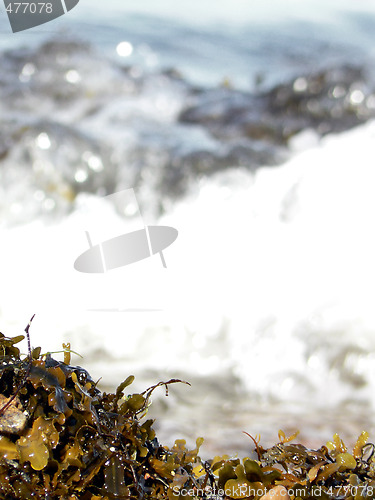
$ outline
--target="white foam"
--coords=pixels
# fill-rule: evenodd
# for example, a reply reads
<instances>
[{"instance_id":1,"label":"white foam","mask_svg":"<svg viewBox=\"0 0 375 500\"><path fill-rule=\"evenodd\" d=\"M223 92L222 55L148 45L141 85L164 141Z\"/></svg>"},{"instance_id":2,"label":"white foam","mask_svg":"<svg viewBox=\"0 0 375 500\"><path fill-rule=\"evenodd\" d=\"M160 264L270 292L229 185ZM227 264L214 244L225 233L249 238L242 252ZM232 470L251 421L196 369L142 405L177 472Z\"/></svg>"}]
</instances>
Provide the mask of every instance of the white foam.
<instances>
[{"instance_id":1,"label":"white foam","mask_svg":"<svg viewBox=\"0 0 375 500\"><path fill-rule=\"evenodd\" d=\"M375 240L373 236L375 205L373 190L375 173L373 152L375 122L340 135L327 137L318 146L297 154L285 166L260 168L254 175L238 167L200 182L198 192L182 201L160 222L178 228L180 237L164 253L168 268L164 270L158 255L104 275L84 275L73 270L74 259L88 247L77 211L59 223L47 226L38 223L2 230L0 253L1 299L1 330L8 335L19 334L33 313L37 313L32 331L34 345L43 344L45 350L56 350L62 341L71 340L74 348L87 356L124 361L123 370L125 376L131 369L154 368L160 371L211 374L229 370L239 376L250 389L288 399L310 398L315 394L315 404L334 403L349 397L368 397L368 390L353 381L354 375L373 386L375 315L373 305L375 274ZM102 206L102 219L96 219L98 234L112 228L118 234L123 222L101 199L94 197L95 203ZM113 367L110 362L103 378L108 384ZM114 309L118 312L92 311L88 309ZM139 313L135 309L151 309Z\"/></svg>"}]
</instances>

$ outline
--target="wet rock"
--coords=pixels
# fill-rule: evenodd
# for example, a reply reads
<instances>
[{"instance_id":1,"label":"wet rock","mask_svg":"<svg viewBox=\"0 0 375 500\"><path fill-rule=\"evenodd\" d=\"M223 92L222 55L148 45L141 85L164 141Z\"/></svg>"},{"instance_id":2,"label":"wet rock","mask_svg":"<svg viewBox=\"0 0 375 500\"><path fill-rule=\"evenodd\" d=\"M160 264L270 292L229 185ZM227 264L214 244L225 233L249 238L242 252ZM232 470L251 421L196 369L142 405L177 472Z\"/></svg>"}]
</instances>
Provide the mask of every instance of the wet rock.
<instances>
[{"instance_id":1,"label":"wet rock","mask_svg":"<svg viewBox=\"0 0 375 500\"><path fill-rule=\"evenodd\" d=\"M28 217L65 216L72 208L76 195L81 192L101 193L105 194L114 190L116 178L109 159L110 154L107 148L89 136L69 126L54 122L43 120L34 122L14 123L3 137L5 152L1 161L2 177L0 212L6 215L7 222L11 224L24 221ZM25 201L25 192L29 194Z\"/></svg>"},{"instance_id":2,"label":"wet rock","mask_svg":"<svg viewBox=\"0 0 375 500\"><path fill-rule=\"evenodd\" d=\"M373 85L368 82L364 69L347 66L343 66L300 76L289 82L279 85L267 92L256 94L234 91L227 88L211 90L203 90L191 98L191 103L180 115L179 120L184 123L199 123L207 127L214 136L226 140L243 137L275 144L287 144L290 137L307 128L314 129L321 135L345 130L364 122L375 115L375 97Z\"/></svg>"},{"instance_id":3,"label":"wet rock","mask_svg":"<svg viewBox=\"0 0 375 500\"><path fill-rule=\"evenodd\" d=\"M0 191L0 212L10 224L32 220L36 217L47 218L64 215L73 209L76 194L82 192L103 195L126 188L135 188L142 213L157 217L202 178L233 167L243 167L252 171L264 165L278 165L290 155L289 140L306 128L318 136L347 129L374 116L375 102L373 86L361 68L339 67L297 77L268 91L253 93L236 90L227 85L218 88L200 89L193 86L173 68L165 71L146 72L138 67L125 67L97 54L85 43L60 38L47 42L40 47L11 50L0 55L0 109L2 113L0 128L0 165L2 176Z\"/></svg>"},{"instance_id":4,"label":"wet rock","mask_svg":"<svg viewBox=\"0 0 375 500\"><path fill-rule=\"evenodd\" d=\"M343 67L330 69L313 74L299 77L285 85L281 85L272 90L266 97L267 110L275 119L281 129L280 120L284 121L283 137L287 138L292 134L309 127L314 129L322 135L332 132L341 132L364 122L375 115L375 98L373 86L368 83L364 71L360 68L344 66Z\"/></svg>"}]
</instances>

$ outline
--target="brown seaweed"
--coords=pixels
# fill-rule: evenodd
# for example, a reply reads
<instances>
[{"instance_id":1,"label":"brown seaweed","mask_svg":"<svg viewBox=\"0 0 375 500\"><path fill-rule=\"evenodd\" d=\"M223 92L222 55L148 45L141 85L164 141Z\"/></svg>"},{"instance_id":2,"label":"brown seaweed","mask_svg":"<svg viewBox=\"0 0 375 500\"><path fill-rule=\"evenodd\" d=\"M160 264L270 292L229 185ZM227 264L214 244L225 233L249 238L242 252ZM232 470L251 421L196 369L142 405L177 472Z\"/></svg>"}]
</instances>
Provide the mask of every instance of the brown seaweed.
<instances>
[{"instance_id":1,"label":"brown seaweed","mask_svg":"<svg viewBox=\"0 0 375 500\"><path fill-rule=\"evenodd\" d=\"M159 387L164 385L167 395L170 384L187 382L176 379L158 383L140 393L126 394L135 377L131 375L119 385L115 393L102 393L84 368L70 365L70 345L63 345L64 361L56 361L50 353L42 354L40 348L31 350L29 335L30 322L25 330L28 340L28 354L24 358L16 345L24 339L23 335L12 338L0 334L0 499L50 499L83 500L142 499L149 500L198 499L223 500L236 499L267 500L273 497L277 500L286 493L286 500L310 498L334 499L349 498L355 500L374 497L375 475L374 445L368 442L369 435L363 431L351 453L337 434L327 444L316 450L294 443L297 433L289 437L279 430L279 442L269 449L264 449L258 440L246 433L254 442L257 459L247 457L242 459L225 456L206 461L201 460L198 453L204 439L198 437L195 450L188 450L184 440L177 440L171 448L159 444L153 428L153 420L145 420L152 393ZM249 456L253 456L249 446Z\"/></svg>"}]
</instances>

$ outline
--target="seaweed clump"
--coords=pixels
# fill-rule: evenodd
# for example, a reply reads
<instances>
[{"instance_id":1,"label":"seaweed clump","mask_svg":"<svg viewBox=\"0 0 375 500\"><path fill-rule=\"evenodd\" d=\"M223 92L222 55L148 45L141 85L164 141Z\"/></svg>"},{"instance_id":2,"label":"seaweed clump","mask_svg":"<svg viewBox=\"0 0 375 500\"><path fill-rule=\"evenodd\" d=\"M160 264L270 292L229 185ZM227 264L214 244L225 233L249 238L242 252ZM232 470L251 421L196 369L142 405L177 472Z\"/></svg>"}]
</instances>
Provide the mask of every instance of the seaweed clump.
<instances>
[{"instance_id":1,"label":"seaweed clump","mask_svg":"<svg viewBox=\"0 0 375 500\"><path fill-rule=\"evenodd\" d=\"M114 394L101 393L87 371L79 366L70 366L69 346L65 346L64 362L56 361L49 353L42 355L40 347L29 351L29 355L21 360L20 351L16 345L24 339L23 334L12 339L0 334L0 498L8 499L51 498L95 500L117 498L166 498L170 483L178 476L177 469L183 468L191 476L201 441L197 440L197 450L184 452L184 446L181 442L170 450L159 445L152 427L153 421L144 419L152 393L156 387L178 382L174 379L160 383L139 394L125 395L124 391L132 382L134 377L130 376L119 386Z\"/></svg>"},{"instance_id":2,"label":"seaweed clump","mask_svg":"<svg viewBox=\"0 0 375 500\"><path fill-rule=\"evenodd\" d=\"M368 443L368 434L364 431L350 454L337 434L332 441L317 450L311 450L300 444L290 444L295 435L288 438L279 430L279 443L266 450L253 437L257 458L232 458L225 456L203 462L199 456L199 449L203 442L203 438L197 438L195 450L187 450L185 440L177 440L171 448L159 444L152 427L153 420L145 419L152 392L158 387L184 381L176 379L158 383L142 393L124 394L134 379L132 375L119 385L115 393L101 393L87 371L80 366L70 366L70 345L64 345L64 361L56 361L49 353L41 355L41 348L30 349L29 330L30 323L26 329L29 349L28 355L22 357L16 345L24 339L23 335L9 338L0 333L0 499L50 499L59 498L68 500L157 499L175 500L184 498L213 500L240 499L300 498L374 498L375 476L374 445Z\"/></svg>"}]
</instances>

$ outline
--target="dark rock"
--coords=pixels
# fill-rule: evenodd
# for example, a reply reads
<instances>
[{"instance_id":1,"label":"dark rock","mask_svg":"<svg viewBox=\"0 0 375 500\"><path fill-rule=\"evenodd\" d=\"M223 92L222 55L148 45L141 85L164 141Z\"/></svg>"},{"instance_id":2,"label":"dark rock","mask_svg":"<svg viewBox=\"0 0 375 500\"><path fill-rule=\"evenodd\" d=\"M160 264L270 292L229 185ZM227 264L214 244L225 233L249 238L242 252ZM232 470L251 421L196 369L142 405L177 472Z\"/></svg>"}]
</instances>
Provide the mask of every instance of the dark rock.
<instances>
[{"instance_id":1,"label":"dark rock","mask_svg":"<svg viewBox=\"0 0 375 500\"><path fill-rule=\"evenodd\" d=\"M275 144L287 144L290 137L307 128L313 128L319 135L346 130L367 120L375 115L375 96L373 87L368 84L363 69L345 66L301 76L287 83L279 85L271 90L261 94L251 94L228 89L202 90L197 96L193 97L190 105L180 113L179 120L183 123L200 124L208 128L215 137L225 140L244 137Z\"/></svg>"}]
</instances>

